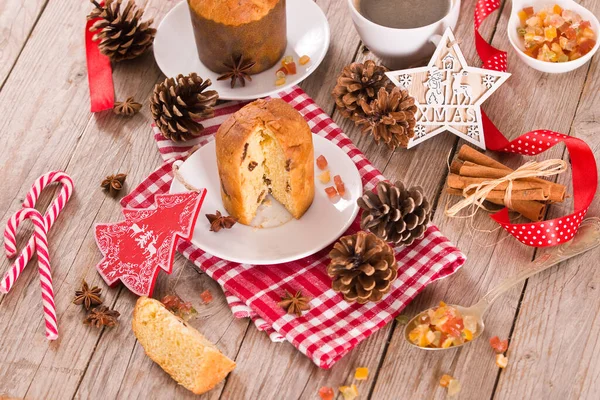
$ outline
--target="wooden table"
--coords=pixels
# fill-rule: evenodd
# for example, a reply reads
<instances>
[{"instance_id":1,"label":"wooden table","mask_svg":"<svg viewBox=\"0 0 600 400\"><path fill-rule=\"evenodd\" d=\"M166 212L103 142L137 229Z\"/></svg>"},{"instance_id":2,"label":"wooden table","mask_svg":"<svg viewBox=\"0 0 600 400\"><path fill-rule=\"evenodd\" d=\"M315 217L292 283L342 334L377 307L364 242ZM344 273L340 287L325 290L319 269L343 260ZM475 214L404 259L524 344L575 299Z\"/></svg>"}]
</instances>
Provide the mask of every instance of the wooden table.
<instances>
[{"instance_id":1,"label":"wooden table","mask_svg":"<svg viewBox=\"0 0 600 400\"><path fill-rule=\"evenodd\" d=\"M76 181L76 193L56 223L49 237L61 339L50 344L44 337L37 266L30 264L10 294L0 296L0 397L43 399L91 398L193 398L192 394L179 386L146 356L130 330L130 319L136 296L121 287L108 289L94 268L101 257L94 240L93 227L96 222L113 222L121 219L119 202L103 194L98 185L105 176L118 172L128 173L127 186L131 189L161 163L149 126L148 99L155 84L164 78L150 53L137 60L114 66L115 91L119 100L131 95L145 104L140 114L125 120L110 112L90 114L83 36L85 17L92 7L87 1L52 0L1 0L0 5L0 157L2 180L0 211L2 225L18 209L33 180L51 169L64 169ZM600 249L538 275L497 301L488 315L484 337L463 349L438 353L424 352L405 345L401 327L394 322L370 337L328 371L320 369L288 343L274 344L247 319L234 319L217 284L179 256L171 276L160 275L154 297L173 292L193 302L200 314L191 323L239 364L225 382L201 398L212 399L316 399L319 388L349 383L356 367L369 367L369 379L359 384L362 399L445 399L445 390L437 386L441 374L450 373L462 382L461 399L562 399L597 398L600 381L600 273L597 268ZM503 279L521 270L538 252L509 238L482 212L475 218L475 227L494 231L488 234L474 233L463 220L446 218L442 212L449 198L443 191L447 160L461 143L453 134L443 134L409 151L379 147L336 111L330 92L343 65L374 56L361 44L343 0L316 0L329 19L333 40L323 65L301 85L387 177L423 187L436 206L434 222L469 258L463 269L450 278L431 285L403 312L409 316L441 299L468 306ZM573 73L555 76L539 73L525 66L510 49L509 66L512 77L483 107L508 138L536 128L548 128L583 138L599 153L600 68L597 58ZM113 329L95 329L82 325L83 311L70 302L83 279L104 289L106 303L121 312L121 324ZM475 0L464 0L457 34L469 63L478 65L473 43L472 14ZM505 32L510 4L481 29L485 37L501 49L511 48ZM506 370L498 370L487 340L494 335L511 338ZM158 21L180 0L138 0L148 15ZM198 294L209 288L216 297L210 305L202 305ZM551 206L549 217L565 214L573 204ZM563 147L555 147L542 157L568 158ZM600 1L585 0L581 2L600 16ZM517 156L497 155L511 166L523 162ZM596 200L588 215L600 216L600 203ZM39 207L48 205L52 193L44 193ZM11 263L1 257L0 271L5 272ZM571 174L562 174L557 180L568 184ZM20 234L20 245L31 234L29 229Z\"/></svg>"}]
</instances>

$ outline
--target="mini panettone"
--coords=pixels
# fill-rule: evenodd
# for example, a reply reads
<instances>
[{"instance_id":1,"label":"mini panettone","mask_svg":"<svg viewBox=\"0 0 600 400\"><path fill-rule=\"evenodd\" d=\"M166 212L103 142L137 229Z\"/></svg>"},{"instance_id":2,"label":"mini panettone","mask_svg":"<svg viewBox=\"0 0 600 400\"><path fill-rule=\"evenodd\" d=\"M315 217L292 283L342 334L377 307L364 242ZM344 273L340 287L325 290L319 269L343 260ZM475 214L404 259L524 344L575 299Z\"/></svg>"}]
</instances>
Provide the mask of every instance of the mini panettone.
<instances>
[{"instance_id":1,"label":"mini panettone","mask_svg":"<svg viewBox=\"0 0 600 400\"><path fill-rule=\"evenodd\" d=\"M314 182L314 153L311 130L304 118L292 106L280 99L265 100L261 99L245 106L229 117L219 128L216 134L216 151L218 170L221 183L221 192L223 204L229 215L242 224L249 225L254 217L258 208L269 193L298 220L308 209L312 203L315 191Z\"/></svg>"},{"instance_id":2,"label":"mini panettone","mask_svg":"<svg viewBox=\"0 0 600 400\"><path fill-rule=\"evenodd\" d=\"M247 60L251 60L256 63L248 72L255 74L272 67L281 59L287 45L286 10L286 0L188 0L190 11L199 57L203 64L213 71L219 73L229 72L227 66L231 61L232 57L242 57Z\"/></svg>"}]
</instances>

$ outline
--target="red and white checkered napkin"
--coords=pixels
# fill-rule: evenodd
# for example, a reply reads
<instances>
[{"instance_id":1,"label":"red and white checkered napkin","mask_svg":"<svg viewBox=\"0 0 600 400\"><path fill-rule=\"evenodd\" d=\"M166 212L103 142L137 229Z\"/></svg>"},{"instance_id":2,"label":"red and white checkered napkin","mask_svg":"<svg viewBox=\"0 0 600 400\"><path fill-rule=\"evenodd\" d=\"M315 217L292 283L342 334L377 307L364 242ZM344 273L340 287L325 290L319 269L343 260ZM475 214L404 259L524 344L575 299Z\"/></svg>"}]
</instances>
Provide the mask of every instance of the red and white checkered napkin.
<instances>
[{"instance_id":1,"label":"red and white checkered napkin","mask_svg":"<svg viewBox=\"0 0 600 400\"><path fill-rule=\"evenodd\" d=\"M426 286L436 280L454 273L465 261L464 255L445 238L434 225L430 225L423 239L408 247L396 247L396 257L399 263L399 276L390 292L380 302L361 305L348 303L331 289L331 279L325 274L330 247L303 259L279 265L261 266L232 263L212 256L184 241L179 242L177 250L202 269L223 287L229 304L236 317L251 317L259 329L267 331L274 341L287 340L323 368L328 368L363 340L392 320ZM121 205L129 207L146 207L152 204L157 193L167 192L171 183L173 162L181 160L192 147L210 141L220 124L246 103L232 102L217 107L215 117L204 121L205 135L183 145L164 139L154 127L155 138L166 163L153 173L137 188L121 201ZM383 177L330 118L298 86L277 95L294 107L306 118L313 132L327 138L345 151L358 167L365 190L371 190ZM277 305L285 291L294 292L298 290L312 299L310 303L311 309L300 317L288 315ZM359 217L346 233L355 233L359 228Z\"/></svg>"}]
</instances>

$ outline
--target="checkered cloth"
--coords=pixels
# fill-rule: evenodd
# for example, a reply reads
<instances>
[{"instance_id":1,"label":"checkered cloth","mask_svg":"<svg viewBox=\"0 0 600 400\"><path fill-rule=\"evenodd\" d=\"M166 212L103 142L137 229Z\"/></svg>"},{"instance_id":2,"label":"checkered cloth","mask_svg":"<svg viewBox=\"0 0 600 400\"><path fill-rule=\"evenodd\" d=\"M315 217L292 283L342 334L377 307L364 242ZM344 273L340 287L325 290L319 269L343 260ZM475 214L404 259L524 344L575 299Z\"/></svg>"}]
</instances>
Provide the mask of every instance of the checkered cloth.
<instances>
[{"instance_id":1,"label":"checkered cloth","mask_svg":"<svg viewBox=\"0 0 600 400\"><path fill-rule=\"evenodd\" d=\"M303 259L279 265L251 265L232 263L215 257L182 240L178 244L178 251L208 274L223 287L228 303L236 317L250 317L259 329L267 332L273 341L287 340L323 368L328 368L363 340L384 326L402 311L410 301L430 283L454 273L465 261L464 255L445 238L434 225L430 225L424 238L408 247L396 247L396 257L399 263L399 275L390 292L379 302L362 305L348 303L338 294L331 289L331 281L326 272L330 247ZM202 145L211 140L219 125L231 114L247 103L231 102L216 107L214 118L203 121L205 128L204 135L192 141L181 144L164 139L154 126L154 133L159 149L166 162L120 202L125 207L147 207L153 204L155 194L168 192L173 177L172 170L173 163L183 159L194 146ZM370 190L384 178L327 115L298 86L277 95L290 104L305 117L314 133L323 136L343 149L352 159L359 170L365 190ZM303 295L311 298L311 309L299 317L287 314L278 304L285 290L292 292L301 290ZM345 233L352 234L359 230L359 217Z\"/></svg>"}]
</instances>

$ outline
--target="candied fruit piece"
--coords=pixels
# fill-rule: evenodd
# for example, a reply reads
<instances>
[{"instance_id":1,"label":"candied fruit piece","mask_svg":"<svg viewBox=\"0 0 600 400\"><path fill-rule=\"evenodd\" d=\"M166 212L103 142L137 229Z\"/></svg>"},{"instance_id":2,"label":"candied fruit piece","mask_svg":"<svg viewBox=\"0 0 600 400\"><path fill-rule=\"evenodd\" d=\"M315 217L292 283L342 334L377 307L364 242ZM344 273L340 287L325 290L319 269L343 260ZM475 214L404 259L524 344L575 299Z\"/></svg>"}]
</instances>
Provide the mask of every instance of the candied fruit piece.
<instances>
[{"instance_id":1,"label":"candied fruit piece","mask_svg":"<svg viewBox=\"0 0 600 400\"><path fill-rule=\"evenodd\" d=\"M440 301L439 303L439 307L446 307L447 305L444 301Z\"/></svg>"},{"instance_id":2,"label":"candied fruit piece","mask_svg":"<svg viewBox=\"0 0 600 400\"><path fill-rule=\"evenodd\" d=\"M284 66L288 73L292 75L297 73L297 70L295 62L291 61L293 62L285 63Z\"/></svg>"},{"instance_id":3,"label":"candied fruit piece","mask_svg":"<svg viewBox=\"0 0 600 400\"><path fill-rule=\"evenodd\" d=\"M207 289L200 294L200 296L204 304L208 304L212 302L213 298L211 291Z\"/></svg>"},{"instance_id":4,"label":"candied fruit piece","mask_svg":"<svg viewBox=\"0 0 600 400\"><path fill-rule=\"evenodd\" d=\"M275 84L276 86L280 86L285 84L286 83L286 79L284 78L278 78L280 79L276 79Z\"/></svg>"},{"instance_id":5,"label":"candied fruit piece","mask_svg":"<svg viewBox=\"0 0 600 400\"><path fill-rule=\"evenodd\" d=\"M448 394L449 396L453 396L459 393L461 389L461 386L458 380L456 379L451 379L448 385Z\"/></svg>"},{"instance_id":6,"label":"candied fruit piece","mask_svg":"<svg viewBox=\"0 0 600 400\"><path fill-rule=\"evenodd\" d=\"M473 333L477 332L477 320L474 316L468 315L463 318L464 327Z\"/></svg>"},{"instance_id":7,"label":"candied fruit piece","mask_svg":"<svg viewBox=\"0 0 600 400\"><path fill-rule=\"evenodd\" d=\"M534 13L534 8L532 7L524 7L522 11L528 16L532 16Z\"/></svg>"},{"instance_id":8,"label":"candied fruit piece","mask_svg":"<svg viewBox=\"0 0 600 400\"><path fill-rule=\"evenodd\" d=\"M559 5L555 4L552 9L552 12L559 15L562 14L562 9Z\"/></svg>"},{"instance_id":9,"label":"candied fruit piece","mask_svg":"<svg viewBox=\"0 0 600 400\"><path fill-rule=\"evenodd\" d=\"M285 79L286 75L287 74L282 71L283 70L278 70L276 73L276 78L279 79Z\"/></svg>"},{"instance_id":10,"label":"candied fruit piece","mask_svg":"<svg viewBox=\"0 0 600 400\"><path fill-rule=\"evenodd\" d=\"M503 353L507 350L508 346L508 341L507 339L503 340L500 340L498 336L493 336L495 337L490 338L490 344L494 351L499 354Z\"/></svg>"},{"instance_id":11,"label":"candied fruit piece","mask_svg":"<svg viewBox=\"0 0 600 400\"><path fill-rule=\"evenodd\" d=\"M582 18L579 14L571 10L564 10L561 14L562 18L572 23L576 23L581 22Z\"/></svg>"},{"instance_id":12,"label":"candied fruit piece","mask_svg":"<svg viewBox=\"0 0 600 400\"><path fill-rule=\"evenodd\" d=\"M284 68L285 66L285 64L288 63L293 62L293 56L289 55L282 58L281 64Z\"/></svg>"},{"instance_id":13,"label":"candied fruit piece","mask_svg":"<svg viewBox=\"0 0 600 400\"><path fill-rule=\"evenodd\" d=\"M408 316L403 314L401 315L400 315L395 318L396 322L400 325L405 325L412 319Z\"/></svg>"},{"instance_id":14,"label":"candied fruit piece","mask_svg":"<svg viewBox=\"0 0 600 400\"><path fill-rule=\"evenodd\" d=\"M332 186L331 186L324 189L327 195L330 199L335 198L333 197L337 196L337 192L335 188Z\"/></svg>"},{"instance_id":15,"label":"candied fruit piece","mask_svg":"<svg viewBox=\"0 0 600 400\"><path fill-rule=\"evenodd\" d=\"M319 390L318 394L322 400L333 400L335 396L335 394L332 388L330 387L321 387Z\"/></svg>"},{"instance_id":16,"label":"candied fruit piece","mask_svg":"<svg viewBox=\"0 0 600 400\"><path fill-rule=\"evenodd\" d=\"M453 344L453 338L451 337L447 337L442 343L441 348L448 348L452 346Z\"/></svg>"},{"instance_id":17,"label":"candied fruit piece","mask_svg":"<svg viewBox=\"0 0 600 400\"><path fill-rule=\"evenodd\" d=\"M567 39L571 40L575 40L577 38L577 34L576 30L571 27L570 27L564 31L564 35Z\"/></svg>"},{"instance_id":18,"label":"candied fruit piece","mask_svg":"<svg viewBox=\"0 0 600 400\"><path fill-rule=\"evenodd\" d=\"M587 39L580 44L579 45L579 52L583 55L584 55L590 52L596 44L596 41L591 39Z\"/></svg>"},{"instance_id":19,"label":"candied fruit piece","mask_svg":"<svg viewBox=\"0 0 600 400\"><path fill-rule=\"evenodd\" d=\"M339 174L334 176L334 181L336 188L337 191L342 198L345 194L345 186Z\"/></svg>"},{"instance_id":20,"label":"candied fruit piece","mask_svg":"<svg viewBox=\"0 0 600 400\"><path fill-rule=\"evenodd\" d=\"M460 318L451 317L446 323L442 325L441 330L443 332L453 336L458 337L461 335L461 332L464 327L463 320Z\"/></svg>"},{"instance_id":21,"label":"candied fruit piece","mask_svg":"<svg viewBox=\"0 0 600 400\"><path fill-rule=\"evenodd\" d=\"M355 379L358 380L365 380L368 378L369 370L368 368L364 367L360 367L356 369L355 374Z\"/></svg>"},{"instance_id":22,"label":"candied fruit piece","mask_svg":"<svg viewBox=\"0 0 600 400\"><path fill-rule=\"evenodd\" d=\"M323 170L327 168L328 164L327 159L322 155L320 155L316 160L317 165L319 169Z\"/></svg>"},{"instance_id":23,"label":"candied fruit piece","mask_svg":"<svg viewBox=\"0 0 600 400\"><path fill-rule=\"evenodd\" d=\"M540 18L536 16L532 17L531 17L526 21L526 25L534 27L536 26L540 26L542 22Z\"/></svg>"},{"instance_id":24,"label":"candied fruit piece","mask_svg":"<svg viewBox=\"0 0 600 400\"><path fill-rule=\"evenodd\" d=\"M357 398L359 394L358 390L355 384L350 385L352 386L343 386L339 387L339 391L343 396L344 400L353 400Z\"/></svg>"},{"instance_id":25,"label":"candied fruit piece","mask_svg":"<svg viewBox=\"0 0 600 400\"><path fill-rule=\"evenodd\" d=\"M471 341L473 338L473 332L468 329L463 329L462 334L463 339L466 341Z\"/></svg>"},{"instance_id":26,"label":"candied fruit piece","mask_svg":"<svg viewBox=\"0 0 600 400\"><path fill-rule=\"evenodd\" d=\"M439 384L443 387L448 387L449 384L452 379L454 379L452 376L445 374L440 378Z\"/></svg>"},{"instance_id":27,"label":"candied fruit piece","mask_svg":"<svg viewBox=\"0 0 600 400\"><path fill-rule=\"evenodd\" d=\"M581 36L588 39L595 39L595 35L594 31L590 28L586 28L581 30L580 29ZM579 28L581 29L581 27Z\"/></svg>"},{"instance_id":28,"label":"candied fruit piece","mask_svg":"<svg viewBox=\"0 0 600 400\"><path fill-rule=\"evenodd\" d=\"M582 57L582 54L577 51L573 51L569 56L569 60L572 61L578 59Z\"/></svg>"},{"instance_id":29,"label":"candied fruit piece","mask_svg":"<svg viewBox=\"0 0 600 400\"><path fill-rule=\"evenodd\" d=\"M325 171L319 175L319 181L324 184L326 184L330 182L330 172L331 171L327 170Z\"/></svg>"},{"instance_id":30,"label":"candied fruit piece","mask_svg":"<svg viewBox=\"0 0 600 400\"><path fill-rule=\"evenodd\" d=\"M522 23L523 23L527 20L528 16L525 12L525 11L522 10L518 12L518 16Z\"/></svg>"},{"instance_id":31,"label":"candied fruit piece","mask_svg":"<svg viewBox=\"0 0 600 400\"><path fill-rule=\"evenodd\" d=\"M308 55L304 55L300 57L299 62L300 65L304 65L310 62L310 57Z\"/></svg>"},{"instance_id":32,"label":"candied fruit piece","mask_svg":"<svg viewBox=\"0 0 600 400\"><path fill-rule=\"evenodd\" d=\"M548 27L544 28L544 33L546 41L551 41L555 38L557 37L557 29L553 26Z\"/></svg>"},{"instance_id":33,"label":"candied fruit piece","mask_svg":"<svg viewBox=\"0 0 600 400\"><path fill-rule=\"evenodd\" d=\"M496 357L496 364L498 367L503 369L506 368L506 367L508 363L508 358L506 357L502 354L497 354Z\"/></svg>"}]
</instances>

